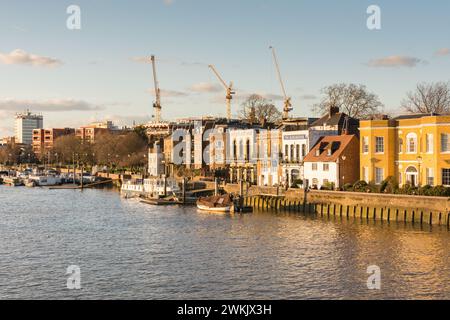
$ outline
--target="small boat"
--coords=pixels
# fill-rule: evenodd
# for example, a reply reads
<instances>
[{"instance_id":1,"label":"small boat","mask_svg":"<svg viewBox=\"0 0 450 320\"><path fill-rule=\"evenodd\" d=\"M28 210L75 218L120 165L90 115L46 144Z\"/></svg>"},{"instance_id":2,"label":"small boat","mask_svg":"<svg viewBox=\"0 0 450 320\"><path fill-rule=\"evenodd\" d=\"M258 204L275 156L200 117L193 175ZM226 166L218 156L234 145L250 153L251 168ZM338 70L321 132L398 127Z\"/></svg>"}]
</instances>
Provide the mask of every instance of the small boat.
<instances>
[{"instance_id":1,"label":"small boat","mask_svg":"<svg viewBox=\"0 0 450 320\"><path fill-rule=\"evenodd\" d=\"M19 178L15 177L3 177L3 183L6 185L14 187L21 186L23 185L22 181Z\"/></svg>"},{"instance_id":2,"label":"small boat","mask_svg":"<svg viewBox=\"0 0 450 320\"><path fill-rule=\"evenodd\" d=\"M28 179L24 181L25 186L31 188L36 187L36 183L35 181L31 179Z\"/></svg>"},{"instance_id":3,"label":"small boat","mask_svg":"<svg viewBox=\"0 0 450 320\"><path fill-rule=\"evenodd\" d=\"M201 211L205 211L215 213L227 213L231 212L234 206L232 197L228 194L224 195L201 198L197 201L197 208L201 210Z\"/></svg>"}]
</instances>

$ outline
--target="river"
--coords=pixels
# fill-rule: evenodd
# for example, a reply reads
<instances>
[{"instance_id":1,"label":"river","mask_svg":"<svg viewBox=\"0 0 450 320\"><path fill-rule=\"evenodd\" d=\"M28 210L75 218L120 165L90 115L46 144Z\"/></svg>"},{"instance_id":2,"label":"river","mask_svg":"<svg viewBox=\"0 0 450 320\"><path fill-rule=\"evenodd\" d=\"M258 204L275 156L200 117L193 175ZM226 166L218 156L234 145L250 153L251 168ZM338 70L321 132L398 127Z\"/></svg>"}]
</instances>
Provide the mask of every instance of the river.
<instances>
[{"instance_id":1,"label":"river","mask_svg":"<svg viewBox=\"0 0 450 320\"><path fill-rule=\"evenodd\" d=\"M446 227L422 227L399 223L364 222L337 218L318 218L297 214L263 212L246 215L215 215L199 212L193 207L153 207L134 200L123 200L114 190L58 190L0 187L0 299L450 299L450 233ZM66 270L69 265L78 265L81 271L81 290L68 290ZM367 290L367 267L377 265L381 271L381 290Z\"/></svg>"}]
</instances>

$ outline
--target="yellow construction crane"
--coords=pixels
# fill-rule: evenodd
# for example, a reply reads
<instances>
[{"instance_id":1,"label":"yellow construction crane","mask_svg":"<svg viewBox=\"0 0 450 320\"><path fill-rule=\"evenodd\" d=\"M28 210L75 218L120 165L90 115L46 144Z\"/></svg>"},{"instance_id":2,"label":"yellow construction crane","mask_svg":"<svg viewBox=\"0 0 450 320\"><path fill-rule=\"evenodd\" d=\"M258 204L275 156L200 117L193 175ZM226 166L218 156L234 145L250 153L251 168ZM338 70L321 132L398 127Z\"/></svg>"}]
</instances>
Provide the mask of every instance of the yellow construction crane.
<instances>
[{"instance_id":1,"label":"yellow construction crane","mask_svg":"<svg viewBox=\"0 0 450 320\"><path fill-rule=\"evenodd\" d=\"M226 91L226 104L227 120L231 120L232 115L231 114L231 101L236 93L233 89L233 82L230 82L229 86L226 83L223 79L219 74L213 65L209 65L209 67L214 73L224 87Z\"/></svg>"},{"instance_id":2,"label":"yellow construction crane","mask_svg":"<svg viewBox=\"0 0 450 320\"><path fill-rule=\"evenodd\" d=\"M152 55L151 58L153 70L154 83L156 100L153 104L153 109L154 107L155 113L154 117L156 123L160 123L161 121L161 108L162 110L161 101L161 92L159 86L158 79L157 81L156 64L156 59L154 55Z\"/></svg>"},{"instance_id":3,"label":"yellow construction crane","mask_svg":"<svg viewBox=\"0 0 450 320\"><path fill-rule=\"evenodd\" d=\"M293 108L291 102L291 97L288 97L286 92L279 65L275 49L274 47L270 46L269 49L272 50L273 58L275 65L277 73L278 78L281 85L284 100L283 119L288 119L289 117L289 112L293 110Z\"/></svg>"}]
</instances>

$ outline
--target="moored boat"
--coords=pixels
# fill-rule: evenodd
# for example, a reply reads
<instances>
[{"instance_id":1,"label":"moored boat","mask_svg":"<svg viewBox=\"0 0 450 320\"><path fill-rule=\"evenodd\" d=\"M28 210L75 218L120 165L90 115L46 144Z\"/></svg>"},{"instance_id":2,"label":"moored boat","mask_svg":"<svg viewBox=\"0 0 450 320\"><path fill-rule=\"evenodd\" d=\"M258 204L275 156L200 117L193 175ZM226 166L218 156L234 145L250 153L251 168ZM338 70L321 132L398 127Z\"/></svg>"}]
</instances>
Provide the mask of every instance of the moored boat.
<instances>
[{"instance_id":1,"label":"moored boat","mask_svg":"<svg viewBox=\"0 0 450 320\"><path fill-rule=\"evenodd\" d=\"M228 194L224 195L201 198L197 201L197 208L203 211L214 213L228 213L232 211L234 205L232 197Z\"/></svg>"}]
</instances>

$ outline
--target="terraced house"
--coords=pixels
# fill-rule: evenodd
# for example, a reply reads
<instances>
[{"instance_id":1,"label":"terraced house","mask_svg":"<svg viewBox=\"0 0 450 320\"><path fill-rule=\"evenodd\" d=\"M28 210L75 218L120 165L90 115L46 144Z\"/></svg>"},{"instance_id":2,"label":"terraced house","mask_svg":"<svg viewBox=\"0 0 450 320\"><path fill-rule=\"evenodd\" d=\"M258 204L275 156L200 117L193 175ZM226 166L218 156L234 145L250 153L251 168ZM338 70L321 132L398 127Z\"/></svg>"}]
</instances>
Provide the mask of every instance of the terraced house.
<instances>
[{"instance_id":1,"label":"terraced house","mask_svg":"<svg viewBox=\"0 0 450 320\"><path fill-rule=\"evenodd\" d=\"M362 180L379 184L389 176L395 177L400 185L410 184L414 186L427 185L436 186L441 185L450 186L450 116L446 116L432 114L408 115L390 119L386 117L376 120L360 121L360 138L361 155L360 176Z\"/></svg>"}]
</instances>

